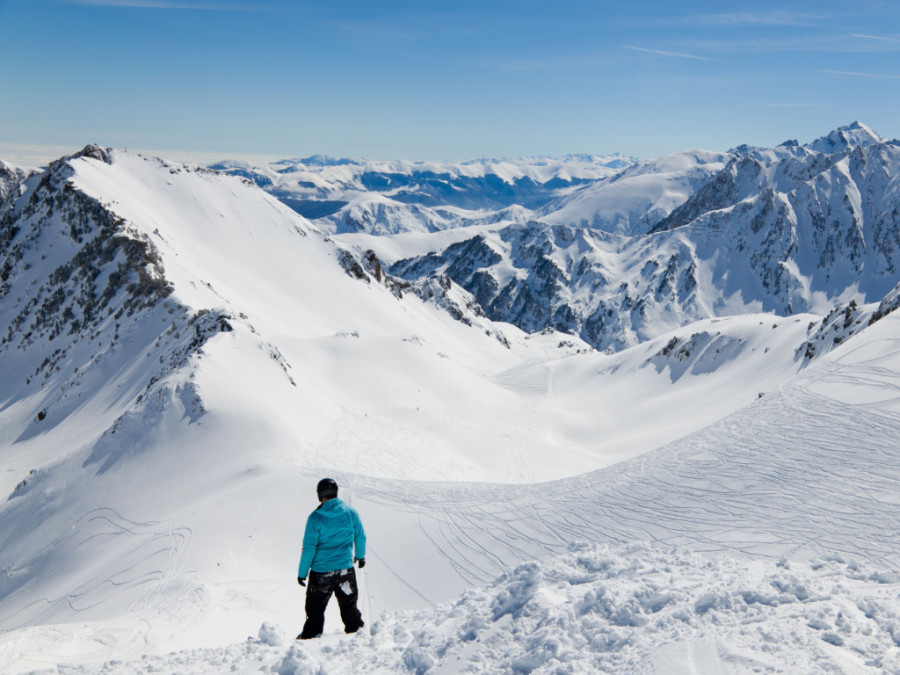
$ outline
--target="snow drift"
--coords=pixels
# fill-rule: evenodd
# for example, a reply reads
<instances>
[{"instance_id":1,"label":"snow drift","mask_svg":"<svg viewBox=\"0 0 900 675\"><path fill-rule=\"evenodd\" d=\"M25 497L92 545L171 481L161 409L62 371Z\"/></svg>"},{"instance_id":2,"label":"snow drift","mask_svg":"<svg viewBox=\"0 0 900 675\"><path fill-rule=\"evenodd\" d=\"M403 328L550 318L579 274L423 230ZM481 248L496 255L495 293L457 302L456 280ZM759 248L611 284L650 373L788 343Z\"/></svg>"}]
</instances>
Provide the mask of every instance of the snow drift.
<instances>
[{"instance_id":1,"label":"snow drift","mask_svg":"<svg viewBox=\"0 0 900 675\"><path fill-rule=\"evenodd\" d=\"M665 550L641 544L621 548L574 542L566 553L541 563L531 562L516 566L484 587L469 590L454 601L426 611L384 612L365 634L352 637L332 636L293 645L293 633L267 622L243 642L219 649L189 650L96 668L68 667L71 673L192 672L252 671L294 675L361 672L480 673L620 672L624 673L889 672L900 670L900 617L896 603L900 575L838 556L806 563L747 563L726 558L708 559L683 550Z\"/></svg>"}]
</instances>

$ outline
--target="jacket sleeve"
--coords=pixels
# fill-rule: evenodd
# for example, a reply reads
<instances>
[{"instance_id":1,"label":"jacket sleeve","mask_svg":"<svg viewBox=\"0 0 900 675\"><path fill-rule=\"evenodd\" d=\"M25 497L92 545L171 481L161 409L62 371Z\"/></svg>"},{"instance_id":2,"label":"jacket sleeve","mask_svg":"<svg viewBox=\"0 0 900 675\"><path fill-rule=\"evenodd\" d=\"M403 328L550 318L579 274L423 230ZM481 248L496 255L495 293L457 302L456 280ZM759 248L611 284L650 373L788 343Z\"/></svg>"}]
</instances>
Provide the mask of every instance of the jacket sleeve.
<instances>
[{"instance_id":1,"label":"jacket sleeve","mask_svg":"<svg viewBox=\"0 0 900 675\"><path fill-rule=\"evenodd\" d=\"M317 549L319 538L319 528L315 519L311 515L307 521L303 540L301 556L298 571L298 578L307 578Z\"/></svg>"},{"instance_id":2,"label":"jacket sleeve","mask_svg":"<svg viewBox=\"0 0 900 675\"><path fill-rule=\"evenodd\" d=\"M366 535L359 517L358 513L354 512L354 536L355 558L360 559L365 558L366 552Z\"/></svg>"}]
</instances>

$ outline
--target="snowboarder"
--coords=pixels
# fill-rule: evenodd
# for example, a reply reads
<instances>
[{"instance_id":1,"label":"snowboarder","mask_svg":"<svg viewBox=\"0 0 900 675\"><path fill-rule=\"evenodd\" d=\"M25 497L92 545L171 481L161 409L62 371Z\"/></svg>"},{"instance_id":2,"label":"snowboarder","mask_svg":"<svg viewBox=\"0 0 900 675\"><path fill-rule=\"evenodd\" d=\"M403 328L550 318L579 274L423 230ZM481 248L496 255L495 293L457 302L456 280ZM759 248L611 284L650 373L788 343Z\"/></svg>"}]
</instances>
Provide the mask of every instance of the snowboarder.
<instances>
[{"instance_id":1,"label":"snowboarder","mask_svg":"<svg viewBox=\"0 0 900 675\"><path fill-rule=\"evenodd\" d=\"M362 569L365 565L366 537L358 513L351 507L338 498L338 485L333 479L325 478L317 484L317 494L321 505L309 515L306 525L298 573L298 583L307 588L305 606L307 618L303 628L297 639L308 639L318 637L322 634L324 626L324 612L332 594L336 595L346 633L354 633L365 625L357 607L358 589L353 561Z\"/></svg>"}]
</instances>

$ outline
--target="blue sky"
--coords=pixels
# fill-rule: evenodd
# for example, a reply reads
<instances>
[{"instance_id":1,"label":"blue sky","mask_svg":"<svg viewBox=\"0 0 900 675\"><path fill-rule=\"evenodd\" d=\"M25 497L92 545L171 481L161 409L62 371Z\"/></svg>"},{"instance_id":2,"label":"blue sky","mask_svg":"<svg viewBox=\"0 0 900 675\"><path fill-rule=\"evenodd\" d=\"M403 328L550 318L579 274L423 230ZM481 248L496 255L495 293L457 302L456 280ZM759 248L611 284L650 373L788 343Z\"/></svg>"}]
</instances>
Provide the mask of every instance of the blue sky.
<instances>
[{"instance_id":1,"label":"blue sky","mask_svg":"<svg viewBox=\"0 0 900 675\"><path fill-rule=\"evenodd\" d=\"M5 64L0 101L0 158L23 146L74 148L88 143L148 150L290 157L316 153L374 158L447 159L597 152L649 157L693 147L724 150L742 143L770 146L791 138L806 142L858 119L886 137L900 137L900 2L875 0L796 2L680 2L657 0L490 0L445 2L257 0L0 0L0 37Z\"/></svg>"}]
</instances>

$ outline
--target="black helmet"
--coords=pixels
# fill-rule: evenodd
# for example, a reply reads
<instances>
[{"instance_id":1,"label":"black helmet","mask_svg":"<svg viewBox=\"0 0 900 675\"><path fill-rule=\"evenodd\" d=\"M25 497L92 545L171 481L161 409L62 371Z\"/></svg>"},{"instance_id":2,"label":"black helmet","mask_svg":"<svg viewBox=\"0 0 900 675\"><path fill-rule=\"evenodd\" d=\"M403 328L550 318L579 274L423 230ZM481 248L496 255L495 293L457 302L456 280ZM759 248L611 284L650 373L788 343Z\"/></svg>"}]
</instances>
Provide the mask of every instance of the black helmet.
<instances>
[{"instance_id":1,"label":"black helmet","mask_svg":"<svg viewBox=\"0 0 900 675\"><path fill-rule=\"evenodd\" d=\"M316 489L318 497L321 499L337 498L338 494L338 485L332 478L325 478L320 480Z\"/></svg>"}]
</instances>

